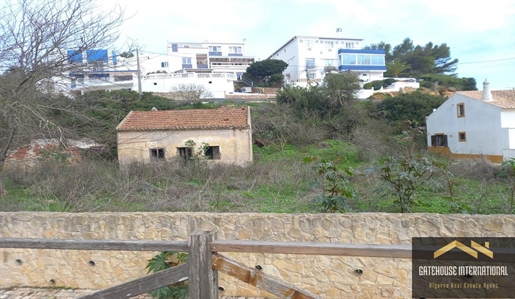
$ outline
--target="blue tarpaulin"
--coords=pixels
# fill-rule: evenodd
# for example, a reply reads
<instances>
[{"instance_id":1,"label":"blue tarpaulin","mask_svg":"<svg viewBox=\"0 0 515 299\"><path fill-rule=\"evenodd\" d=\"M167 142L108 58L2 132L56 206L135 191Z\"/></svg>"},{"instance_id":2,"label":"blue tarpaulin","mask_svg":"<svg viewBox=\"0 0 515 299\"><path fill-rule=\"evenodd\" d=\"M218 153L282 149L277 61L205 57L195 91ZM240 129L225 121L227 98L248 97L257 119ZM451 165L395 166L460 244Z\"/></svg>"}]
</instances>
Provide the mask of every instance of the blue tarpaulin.
<instances>
[{"instance_id":1,"label":"blue tarpaulin","mask_svg":"<svg viewBox=\"0 0 515 299\"><path fill-rule=\"evenodd\" d=\"M88 50L86 51L87 57L87 62L89 62L102 61L107 63L108 61L108 51L104 49L98 49L96 50Z\"/></svg>"},{"instance_id":2,"label":"blue tarpaulin","mask_svg":"<svg viewBox=\"0 0 515 299\"><path fill-rule=\"evenodd\" d=\"M82 53L77 51L78 50L67 50L67 55L69 64L70 63L82 63Z\"/></svg>"},{"instance_id":3,"label":"blue tarpaulin","mask_svg":"<svg viewBox=\"0 0 515 299\"><path fill-rule=\"evenodd\" d=\"M112 51L112 56L113 64L117 64L117 59L116 52L114 51Z\"/></svg>"}]
</instances>

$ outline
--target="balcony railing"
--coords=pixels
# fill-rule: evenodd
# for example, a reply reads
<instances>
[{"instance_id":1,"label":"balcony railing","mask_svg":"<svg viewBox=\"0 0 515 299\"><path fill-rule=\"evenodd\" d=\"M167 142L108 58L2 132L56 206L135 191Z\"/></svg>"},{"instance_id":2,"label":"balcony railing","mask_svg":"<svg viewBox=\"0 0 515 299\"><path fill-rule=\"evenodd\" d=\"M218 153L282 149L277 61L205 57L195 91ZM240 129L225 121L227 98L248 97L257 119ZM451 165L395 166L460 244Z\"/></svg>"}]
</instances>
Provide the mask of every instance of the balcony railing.
<instances>
[{"instance_id":1,"label":"balcony railing","mask_svg":"<svg viewBox=\"0 0 515 299\"><path fill-rule=\"evenodd\" d=\"M216 65L212 64L211 67L211 68L216 69L224 69L241 70L246 70L249 66L248 64L242 65L224 64L220 65Z\"/></svg>"},{"instance_id":2,"label":"balcony railing","mask_svg":"<svg viewBox=\"0 0 515 299\"><path fill-rule=\"evenodd\" d=\"M225 78L229 80L237 80L236 75L227 73L174 73L170 74L151 74L143 76L142 75L142 79L146 80L157 79L166 79L170 78L174 79L185 78Z\"/></svg>"}]
</instances>

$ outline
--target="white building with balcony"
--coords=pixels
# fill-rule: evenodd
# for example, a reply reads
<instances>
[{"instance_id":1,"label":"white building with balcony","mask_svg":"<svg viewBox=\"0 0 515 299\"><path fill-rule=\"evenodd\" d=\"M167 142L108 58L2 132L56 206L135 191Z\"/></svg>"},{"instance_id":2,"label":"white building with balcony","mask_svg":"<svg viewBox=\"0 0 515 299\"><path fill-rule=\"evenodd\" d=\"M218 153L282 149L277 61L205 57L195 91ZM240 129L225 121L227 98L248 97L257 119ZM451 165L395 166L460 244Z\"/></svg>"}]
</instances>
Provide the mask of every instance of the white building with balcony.
<instances>
[{"instance_id":1,"label":"white building with balcony","mask_svg":"<svg viewBox=\"0 0 515 299\"><path fill-rule=\"evenodd\" d=\"M361 39L354 39L331 37L299 36L294 36L273 53L266 59L276 59L285 61L288 65L284 72L286 83L294 83L312 81L320 81L324 76L326 67L330 67L337 71L339 64L338 49L343 48L360 48Z\"/></svg>"},{"instance_id":2,"label":"white building with balcony","mask_svg":"<svg viewBox=\"0 0 515 299\"><path fill-rule=\"evenodd\" d=\"M246 72L247 67L254 61L254 57L246 55L246 43L244 39L243 42L228 43L218 42L168 42L169 69L173 71L182 70L188 72L203 73L208 72L233 74L237 79L241 78L242 74Z\"/></svg>"},{"instance_id":3,"label":"white building with balcony","mask_svg":"<svg viewBox=\"0 0 515 299\"><path fill-rule=\"evenodd\" d=\"M180 85L201 85L216 98L223 98L227 94L234 92L234 82L240 79L250 63L254 61L254 57L246 56L246 42L237 43L207 42L168 42L167 55L141 52L140 58L141 80L142 90L152 92L170 92Z\"/></svg>"}]
</instances>

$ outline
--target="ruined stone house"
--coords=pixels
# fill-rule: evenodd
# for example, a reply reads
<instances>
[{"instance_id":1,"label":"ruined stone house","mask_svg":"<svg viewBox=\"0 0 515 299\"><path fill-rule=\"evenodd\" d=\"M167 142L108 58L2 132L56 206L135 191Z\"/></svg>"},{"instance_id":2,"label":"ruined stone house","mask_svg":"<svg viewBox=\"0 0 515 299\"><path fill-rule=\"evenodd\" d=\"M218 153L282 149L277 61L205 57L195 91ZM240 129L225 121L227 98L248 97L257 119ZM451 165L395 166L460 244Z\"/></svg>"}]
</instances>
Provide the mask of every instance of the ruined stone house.
<instances>
[{"instance_id":1,"label":"ruined stone house","mask_svg":"<svg viewBox=\"0 0 515 299\"><path fill-rule=\"evenodd\" d=\"M250 107L236 108L223 107L216 109L202 109L157 111L155 108L150 111L131 111L117 127L118 159L121 166L132 162L147 163L154 161L170 161L174 159L190 160L194 157L199 157L210 163L222 163L243 166L253 161Z\"/></svg>"}]
</instances>

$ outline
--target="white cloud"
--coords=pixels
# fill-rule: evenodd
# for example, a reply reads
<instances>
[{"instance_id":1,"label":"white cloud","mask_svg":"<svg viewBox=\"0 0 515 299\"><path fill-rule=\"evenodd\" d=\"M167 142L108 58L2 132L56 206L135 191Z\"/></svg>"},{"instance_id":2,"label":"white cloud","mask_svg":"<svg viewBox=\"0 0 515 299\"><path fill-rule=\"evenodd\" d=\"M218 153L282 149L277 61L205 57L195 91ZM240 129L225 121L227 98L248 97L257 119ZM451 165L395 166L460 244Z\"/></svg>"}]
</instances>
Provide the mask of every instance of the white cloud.
<instances>
[{"instance_id":1,"label":"white cloud","mask_svg":"<svg viewBox=\"0 0 515 299\"><path fill-rule=\"evenodd\" d=\"M453 24L447 29L470 32L473 31L480 32L495 29L502 29L509 25L511 20L512 25L515 17L515 1L500 0L489 2L467 2L457 1L428 0L420 2L422 11L427 11L427 15L438 16L437 21Z\"/></svg>"}]
</instances>

